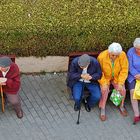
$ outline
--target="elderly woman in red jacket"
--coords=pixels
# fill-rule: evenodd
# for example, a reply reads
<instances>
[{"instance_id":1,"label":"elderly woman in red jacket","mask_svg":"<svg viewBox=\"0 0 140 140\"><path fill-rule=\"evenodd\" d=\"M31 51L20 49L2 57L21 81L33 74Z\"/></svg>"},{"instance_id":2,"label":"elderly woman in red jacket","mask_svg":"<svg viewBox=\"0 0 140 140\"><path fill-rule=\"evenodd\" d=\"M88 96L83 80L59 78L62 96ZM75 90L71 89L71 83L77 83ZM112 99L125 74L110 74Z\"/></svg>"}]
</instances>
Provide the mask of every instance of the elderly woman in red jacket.
<instances>
[{"instance_id":1,"label":"elderly woman in red jacket","mask_svg":"<svg viewBox=\"0 0 140 140\"><path fill-rule=\"evenodd\" d=\"M5 94L8 100L13 106L15 111L18 118L22 118L23 116L23 112L21 107L21 103L19 95L20 83L20 74L18 66L14 63L12 61L9 57L5 56L1 57L0 58L0 85L2 86L4 94Z\"/></svg>"}]
</instances>

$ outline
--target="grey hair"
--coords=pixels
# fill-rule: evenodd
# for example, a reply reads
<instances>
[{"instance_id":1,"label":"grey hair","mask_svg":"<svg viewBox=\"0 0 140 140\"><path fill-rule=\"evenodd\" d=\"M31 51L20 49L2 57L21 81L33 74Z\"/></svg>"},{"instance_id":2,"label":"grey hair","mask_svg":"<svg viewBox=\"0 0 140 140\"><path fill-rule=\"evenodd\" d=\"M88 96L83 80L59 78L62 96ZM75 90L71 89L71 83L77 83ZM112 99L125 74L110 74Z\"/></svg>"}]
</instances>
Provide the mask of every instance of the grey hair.
<instances>
[{"instance_id":1,"label":"grey hair","mask_svg":"<svg viewBox=\"0 0 140 140\"><path fill-rule=\"evenodd\" d=\"M116 53L121 53L122 52L122 48L120 44L115 42L113 42L113 43L109 45L108 50L109 52Z\"/></svg>"},{"instance_id":2,"label":"grey hair","mask_svg":"<svg viewBox=\"0 0 140 140\"><path fill-rule=\"evenodd\" d=\"M140 38L136 38L133 43L133 45L136 49L139 45L140 48Z\"/></svg>"}]
</instances>

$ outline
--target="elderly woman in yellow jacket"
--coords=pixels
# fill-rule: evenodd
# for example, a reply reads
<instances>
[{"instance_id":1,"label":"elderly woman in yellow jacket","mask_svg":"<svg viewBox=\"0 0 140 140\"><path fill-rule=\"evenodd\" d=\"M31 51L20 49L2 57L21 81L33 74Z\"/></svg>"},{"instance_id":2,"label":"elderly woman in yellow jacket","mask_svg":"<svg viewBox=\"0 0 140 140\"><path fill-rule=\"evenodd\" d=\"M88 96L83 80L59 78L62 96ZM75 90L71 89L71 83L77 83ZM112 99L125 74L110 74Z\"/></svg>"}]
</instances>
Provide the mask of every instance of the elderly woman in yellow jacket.
<instances>
[{"instance_id":1,"label":"elderly woman in yellow jacket","mask_svg":"<svg viewBox=\"0 0 140 140\"><path fill-rule=\"evenodd\" d=\"M106 103L107 100L110 87L110 85L114 85L113 86L116 90L120 92L120 94L124 97L119 108L120 112L123 116L127 116L127 112L125 108L124 107L124 102L126 93L125 86L125 81L128 75L128 60L126 55L124 51L122 51L122 48L120 44L115 42L110 45L109 44L108 50L106 50L100 53L98 57L98 60L101 66L102 72L102 77L99 81L101 89L102 96L100 100L99 106L101 109L100 119L103 121L107 120L106 119L105 109Z\"/></svg>"}]
</instances>

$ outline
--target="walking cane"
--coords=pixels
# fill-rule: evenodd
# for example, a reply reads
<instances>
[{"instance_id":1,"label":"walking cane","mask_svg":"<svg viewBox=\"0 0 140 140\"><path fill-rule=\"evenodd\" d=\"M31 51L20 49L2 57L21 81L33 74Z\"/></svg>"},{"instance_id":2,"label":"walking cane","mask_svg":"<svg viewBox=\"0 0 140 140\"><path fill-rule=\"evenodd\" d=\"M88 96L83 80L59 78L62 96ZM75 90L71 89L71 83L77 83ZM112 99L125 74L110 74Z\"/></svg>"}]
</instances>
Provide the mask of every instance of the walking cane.
<instances>
[{"instance_id":1,"label":"walking cane","mask_svg":"<svg viewBox=\"0 0 140 140\"><path fill-rule=\"evenodd\" d=\"M2 112L6 111L5 110L4 103L4 99L3 92L2 85L0 85L1 96L2 106Z\"/></svg>"},{"instance_id":2,"label":"walking cane","mask_svg":"<svg viewBox=\"0 0 140 140\"><path fill-rule=\"evenodd\" d=\"M80 103L80 107L78 113L77 125L78 124L79 124L80 115L81 105L81 101Z\"/></svg>"},{"instance_id":3,"label":"walking cane","mask_svg":"<svg viewBox=\"0 0 140 140\"><path fill-rule=\"evenodd\" d=\"M78 126L79 122L81 109L82 97L84 94L84 80L82 83L82 90L80 102L80 108L79 106L78 117L76 125L77 124Z\"/></svg>"}]
</instances>

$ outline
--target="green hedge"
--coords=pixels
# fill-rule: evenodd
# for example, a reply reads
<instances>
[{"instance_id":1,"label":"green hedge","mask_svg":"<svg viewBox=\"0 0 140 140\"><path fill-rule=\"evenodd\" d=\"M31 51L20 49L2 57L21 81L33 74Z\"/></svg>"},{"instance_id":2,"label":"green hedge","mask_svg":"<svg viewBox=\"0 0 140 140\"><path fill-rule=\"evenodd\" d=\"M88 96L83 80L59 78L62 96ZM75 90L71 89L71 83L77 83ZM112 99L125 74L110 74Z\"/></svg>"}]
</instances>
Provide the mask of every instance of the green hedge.
<instances>
[{"instance_id":1,"label":"green hedge","mask_svg":"<svg viewBox=\"0 0 140 140\"><path fill-rule=\"evenodd\" d=\"M131 44L136 37L140 36L140 0L1 0L0 3L0 54L15 54L18 56L31 56L62 55L66 55L72 51L97 51L106 49L109 44L114 41L121 43L125 50L129 48Z\"/></svg>"}]
</instances>

